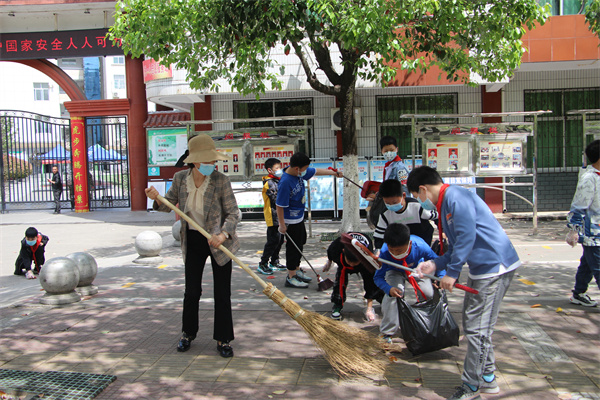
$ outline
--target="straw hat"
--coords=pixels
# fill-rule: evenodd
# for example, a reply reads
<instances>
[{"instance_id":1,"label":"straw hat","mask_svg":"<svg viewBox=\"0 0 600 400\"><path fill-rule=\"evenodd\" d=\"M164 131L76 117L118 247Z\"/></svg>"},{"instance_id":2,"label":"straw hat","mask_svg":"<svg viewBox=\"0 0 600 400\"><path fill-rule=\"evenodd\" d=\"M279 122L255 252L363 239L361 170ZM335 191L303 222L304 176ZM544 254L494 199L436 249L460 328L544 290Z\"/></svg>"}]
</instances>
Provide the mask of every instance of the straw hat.
<instances>
[{"instance_id":1,"label":"straw hat","mask_svg":"<svg viewBox=\"0 0 600 400\"><path fill-rule=\"evenodd\" d=\"M220 160L229 160L230 158L216 151L216 148L213 140L208 134L199 134L188 141L189 156L183 161L186 163L205 163Z\"/></svg>"}]
</instances>

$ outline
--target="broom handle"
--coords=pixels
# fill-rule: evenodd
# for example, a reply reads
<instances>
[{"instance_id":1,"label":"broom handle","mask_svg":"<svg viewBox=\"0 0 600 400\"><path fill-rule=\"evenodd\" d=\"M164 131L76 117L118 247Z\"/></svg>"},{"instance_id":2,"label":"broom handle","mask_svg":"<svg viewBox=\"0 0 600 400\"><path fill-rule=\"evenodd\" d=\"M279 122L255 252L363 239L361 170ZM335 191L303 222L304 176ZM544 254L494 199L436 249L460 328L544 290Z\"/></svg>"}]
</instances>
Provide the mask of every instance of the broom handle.
<instances>
[{"instance_id":1,"label":"broom handle","mask_svg":"<svg viewBox=\"0 0 600 400\"><path fill-rule=\"evenodd\" d=\"M346 179L349 181L359 188L362 189L362 186L361 186L352 180L348 178L345 176L342 177ZM333 171L338 172L338 169L332 167L328 167L328 169Z\"/></svg>"},{"instance_id":2,"label":"broom handle","mask_svg":"<svg viewBox=\"0 0 600 400\"><path fill-rule=\"evenodd\" d=\"M405 270L409 272L414 272L414 270L410 268L404 266L381 258L376 256L365 246L359 243L356 244L368 255L377 261L391 265L400 269ZM473 294L478 294L479 292L475 289L469 287L455 282L454 287ZM430 274L424 274L422 275L436 281L441 281L441 278L435 276Z\"/></svg>"},{"instance_id":3,"label":"broom handle","mask_svg":"<svg viewBox=\"0 0 600 400\"><path fill-rule=\"evenodd\" d=\"M301 255L308 264L317 277L320 278L319 274L316 271L308 260L304 255L296 244L291 238L287 232L286 231L285 235L290 242L291 242Z\"/></svg>"},{"instance_id":4,"label":"broom handle","mask_svg":"<svg viewBox=\"0 0 600 400\"><path fill-rule=\"evenodd\" d=\"M157 200L168 207L172 210L208 239L210 239L211 235L203 229L200 225L178 208L163 197L161 195L157 195ZM263 280L251 269L232 253L225 247L222 244L217 248L222 251L229 257L233 260L246 272L260 284L263 288L263 289L267 287L267 283Z\"/></svg>"}]
</instances>

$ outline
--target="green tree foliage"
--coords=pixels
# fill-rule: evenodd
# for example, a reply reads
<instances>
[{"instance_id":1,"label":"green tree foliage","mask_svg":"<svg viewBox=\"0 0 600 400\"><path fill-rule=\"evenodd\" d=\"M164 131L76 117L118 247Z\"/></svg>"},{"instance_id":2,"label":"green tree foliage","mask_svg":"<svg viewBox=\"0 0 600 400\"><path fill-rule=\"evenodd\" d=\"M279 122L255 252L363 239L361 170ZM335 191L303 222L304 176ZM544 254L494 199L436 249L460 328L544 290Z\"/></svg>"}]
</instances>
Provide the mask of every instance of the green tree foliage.
<instances>
[{"instance_id":1,"label":"green tree foliage","mask_svg":"<svg viewBox=\"0 0 600 400\"><path fill-rule=\"evenodd\" d=\"M110 32L113 38L121 38L124 50L137 57L142 55L185 70L191 87L200 90L218 91L220 82L224 80L243 95L281 89L284 69L272 55L273 47L280 42L284 47L284 52L299 59L309 84L316 91L336 97L340 105L343 149L343 155L357 155L357 142L353 112L354 96L357 78L382 84L394 78L398 67L407 70L424 72L436 64L451 80L469 83L470 71L492 82L511 75L519 66L525 50L520 39L527 28L532 29L536 22L543 23L548 15L548 8L540 7L535 0L231 0L120 0L117 4L116 21ZM351 177L357 177L357 171L345 171ZM326 79L319 79L318 71L322 71Z\"/></svg>"},{"instance_id":2,"label":"green tree foliage","mask_svg":"<svg viewBox=\"0 0 600 400\"><path fill-rule=\"evenodd\" d=\"M587 7L585 12L586 20L589 26L588 25L589 30L596 34L596 35L600 37L600 0L592 0Z\"/></svg>"}]
</instances>

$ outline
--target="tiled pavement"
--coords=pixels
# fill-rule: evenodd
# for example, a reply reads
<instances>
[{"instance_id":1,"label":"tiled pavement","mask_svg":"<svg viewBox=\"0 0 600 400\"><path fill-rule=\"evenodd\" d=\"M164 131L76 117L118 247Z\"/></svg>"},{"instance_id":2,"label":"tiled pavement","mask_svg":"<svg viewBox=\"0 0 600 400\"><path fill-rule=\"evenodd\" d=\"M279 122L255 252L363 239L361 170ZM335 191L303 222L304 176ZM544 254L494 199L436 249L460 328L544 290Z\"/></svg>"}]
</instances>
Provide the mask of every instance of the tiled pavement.
<instances>
[{"instance_id":1,"label":"tiled pavement","mask_svg":"<svg viewBox=\"0 0 600 400\"><path fill-rule=\"evenodd\" d=\"M188 353L176 353L175 348L179 333L183 272L176 248L164 248L164 265L145 267L112 259L100 249L93 250L102 266L94 283L100 287L100 293L68 306L47 306L39 304L41 292L33 286L17 303L0 308L0 369L85 372L116 375L117 379L100 394L97 399L374 399L445 399L460 381L461 366L466 344L462 336L460 346L416 357L406 352L385 354L390 360L385 376L352 380L340 379L299 326L257 289L258 285L239 269L234 270L233 298L236 339L233 343L236 357L226 360L217 355L212 337L212 273L205 274L205 295L201 303L201 330ZM498 395L483 395L487 399L600 399L600 315L597 308L587 309L570 305L567 299L576 264L558 265L531 262L521 269L505 300L494 337L497 359L497 376L502 392ZM343 322L377 333L377 323L366 323L362 318L361 281L352 277ZM330 310L328 295L311 289L305 291L283 288L281 272L272 281L305 309L324 313ZM239 256L250 263L261 244L253 227L249 224L240 229L243 247ZM309 258L317 260L313 265L322 265L325 245L313 239L308 246ZM450 309L460 325L461 292L450 294ZM515 231L512 243L525 245L537 241ZM20 284L19 277L3 277L0 294L7 290L6 282ZM539 245L559 246L548 236L539 239ZM555 260L573 259L561 249ZM528 254L529 246L518 250L525 260ZM598 297L598 290L590 288L592 296ZM331 231L329 225L314 230ZM536 258L543 259L546 253L540 252Z\"/></svg>"}]
</instances>

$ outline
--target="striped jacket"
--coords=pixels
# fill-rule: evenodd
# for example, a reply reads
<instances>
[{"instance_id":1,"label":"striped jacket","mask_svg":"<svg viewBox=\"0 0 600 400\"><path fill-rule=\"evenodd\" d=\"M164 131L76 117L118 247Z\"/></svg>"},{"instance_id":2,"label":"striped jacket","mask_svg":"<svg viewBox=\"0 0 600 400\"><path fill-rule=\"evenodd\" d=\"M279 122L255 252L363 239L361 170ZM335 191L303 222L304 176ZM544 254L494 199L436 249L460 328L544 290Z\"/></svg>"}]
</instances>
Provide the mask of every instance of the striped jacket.
<instances>
[{"instance_id":1,"label":"striped jacket","mask_svg":"<svg viewBox=\"0 0 600 400\"><path fill-rule=\"evenodd\" d=\"M222 245L234 254L241 247L236 233L236 228L239 221L239 209L228 177L215 170L210 176L210 181L205 193L203 214L204 218L204 228L209 234L215 235L225 231L229 236ZM172 186L164 197L173 204L179 204L179 208L184 207L183 212L188 213L185 207L188 195L186 183L187 176L192 173L192 169L176 172L173 178ZM218 249L210 247L212 255L218 265L225 265L230 259L225 253ZM186 221L182 219L181 224L181 245L184 262L187 248L186 232L188 225ZM170 212L170 208L163 204L159 204L155 201L153 205L154 210Z\"/></svg>"}]
</instances>

